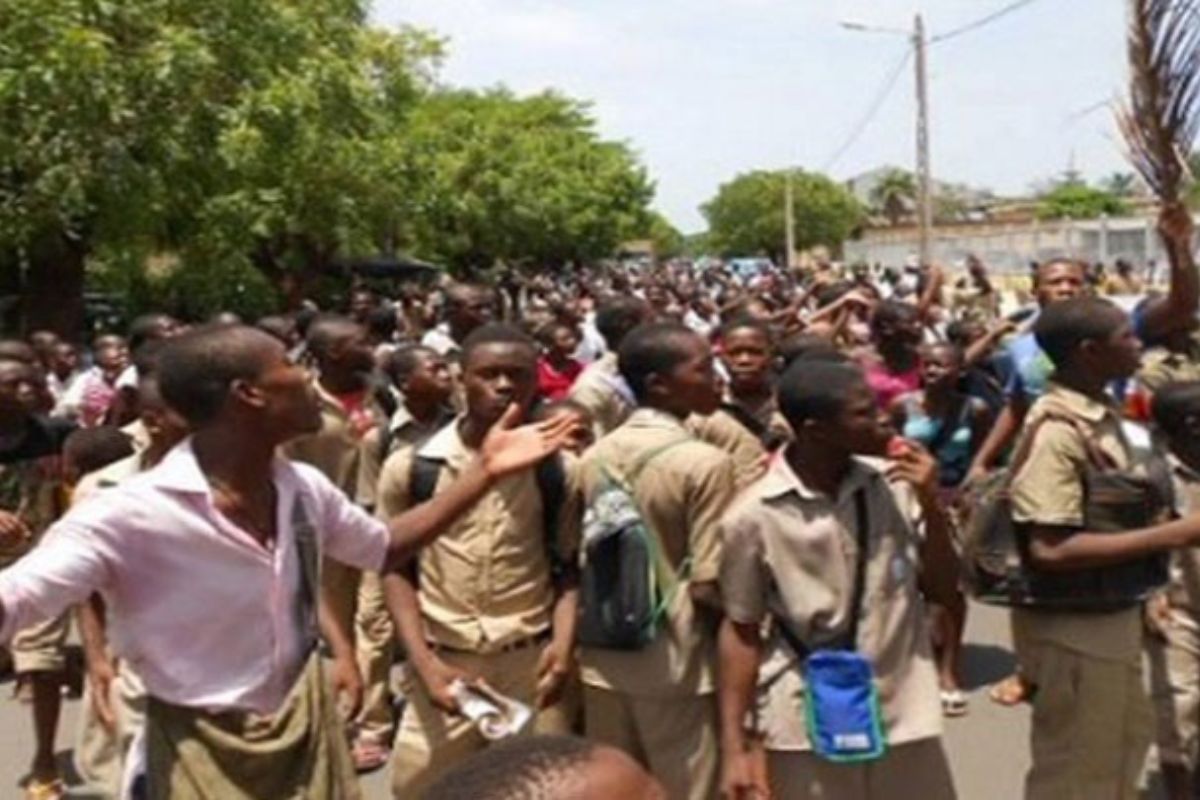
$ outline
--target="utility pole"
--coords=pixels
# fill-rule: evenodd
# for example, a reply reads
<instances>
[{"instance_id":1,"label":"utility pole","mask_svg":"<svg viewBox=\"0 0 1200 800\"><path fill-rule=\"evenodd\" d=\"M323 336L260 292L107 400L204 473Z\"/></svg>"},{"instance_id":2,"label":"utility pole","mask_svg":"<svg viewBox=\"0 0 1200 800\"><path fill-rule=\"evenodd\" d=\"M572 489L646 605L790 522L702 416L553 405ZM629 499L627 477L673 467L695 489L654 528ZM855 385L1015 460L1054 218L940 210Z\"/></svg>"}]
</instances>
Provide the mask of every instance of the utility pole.
<instances>
[{"instance_id":1,"label":"utility pole","mask_svg":"<svg viewBox=\"0 0 1200 800\"><path fill-rule=\"evenodd\" d=\"M784 265L790 270L793 266L793 260L795 248L793 169L789 167L785 174L785 196L784 200L785 230L785 251Z\"/></svg>"},{"instance_id":2,"label":"utility pole","mask_svg":"<svg viewBox=\"0 0 1200 800\"><path fill-rule=\"evenodd\" d=\"M919 224L919 263L922 268L931 267L931 235L933 219L931 169L930 160L928 84L926 62L926 51L927 43L922 16L918 13L915 17L913 36L913 44L915 55L917 118L916 140L917 148Z\"/></svg>"}]
</instances>

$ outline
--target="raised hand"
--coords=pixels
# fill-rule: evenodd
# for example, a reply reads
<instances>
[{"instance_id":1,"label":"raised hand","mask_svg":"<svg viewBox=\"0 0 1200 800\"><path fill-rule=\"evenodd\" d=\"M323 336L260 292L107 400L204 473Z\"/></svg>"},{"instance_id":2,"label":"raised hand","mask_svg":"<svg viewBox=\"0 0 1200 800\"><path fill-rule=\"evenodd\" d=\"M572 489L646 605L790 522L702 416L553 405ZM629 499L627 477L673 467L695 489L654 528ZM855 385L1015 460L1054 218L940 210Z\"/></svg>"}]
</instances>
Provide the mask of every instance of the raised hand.
<instances>
[{"instance_id":1,"label":"raised hand","mask_svg":"<svg viewBox=\"0 0 1200 800\"><path fill-rule=\"evenodd\" d=\"M481 447L484 468L491 477L498 478L533 465L560 449L567 443L577 427L577 421L571 415L563 415L538 423L515 426L521 415L521 408L514 402L487 433Z\"/></svg>"}]
</instances>

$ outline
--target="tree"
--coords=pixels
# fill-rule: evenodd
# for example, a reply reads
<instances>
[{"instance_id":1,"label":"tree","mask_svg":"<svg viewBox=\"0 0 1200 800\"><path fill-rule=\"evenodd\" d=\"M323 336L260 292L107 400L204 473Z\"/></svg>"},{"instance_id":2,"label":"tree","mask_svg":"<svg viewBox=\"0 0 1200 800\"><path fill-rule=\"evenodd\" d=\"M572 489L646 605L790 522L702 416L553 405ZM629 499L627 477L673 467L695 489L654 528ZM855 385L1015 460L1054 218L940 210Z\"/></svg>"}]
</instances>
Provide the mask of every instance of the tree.
<instances>
[{"instance_id":1,"label":"tree","mask_svg":"<svg viewBox=\"0 0 1200 800\"><path fill-rule=\"evenodd\" d=\"M1104 215L1118 216L1129 212L1129 206L1124 200L1107 191L1078 183L1065 183L1046 192L1039 200L1037 214L1040 219L1089 219Z\"/></svg>"},{"instance_id":2,"label":"tree","mask_svg":"<svg viewBox=\"0 0 1200 800\"><path fill-rule=\"evenodd\" d=\"M412 242L416 252L428 259L447 264L460 273L489 269L498 262L526 263L549 268L610 256L620 243L646 229L653 186L631 150L623 143L601 139L587 104L550 92L520 98L501 88L489 91L447 90L433 94L416 108L405 131L416 213Z\"/></svg>"},{"instance_id":3,"label":"tree","mask_svg":"<svg viewBox=\"0 0 1200 800\"><path fill-rule=\"evenodd\" d=\"M685 239L682 233L671 224L664 215L656 211L649 211L648 216L648 225L645 229L645 235L636 238L646 238L653 242L655 255L658 259L668 259L677 257L683 253L685 245Z\"/></svg>"},{"instance_id":4,"label":"tree","mask_svg":"<svg viewBox=\"0 0 1200 800\"><path fill-rule=\"evenodd\" d=\"M785 245L784 204L786 172L754 171L742 174L720 186L715 197L701 208L708 222L711 246L724 256L746 256L766 253L781 264ZM793 174L793 216L797 249L806 249L819 245L837 248L862 222L864 215L862 207L846 189L824 175L796 170Z\"/></svg>"},{"instance_id":5,"label":"tree","mask_svg":"<svg viewBox=\"0 0 1200 800\"><path fill-rule=\"evenodd\" d=\"M1133 173L1125 172L1113 172L1098 183L1099 188L1118 198L1126 198L1132 196L1137 188L1137 178Z\"/></svg>"},{"instance_id":6,"label":"tree","mask_svg":"<svg viewBox=\"0 0 1200 800\"><path fill-rule=\"evenodd\" d=\"M899 224L916 204L917 192L916 180L912 173L897 169L892 169L885 173L871 190L870 199L874 211L884 216L892 226Z\"/></svg>"}]
</instances>

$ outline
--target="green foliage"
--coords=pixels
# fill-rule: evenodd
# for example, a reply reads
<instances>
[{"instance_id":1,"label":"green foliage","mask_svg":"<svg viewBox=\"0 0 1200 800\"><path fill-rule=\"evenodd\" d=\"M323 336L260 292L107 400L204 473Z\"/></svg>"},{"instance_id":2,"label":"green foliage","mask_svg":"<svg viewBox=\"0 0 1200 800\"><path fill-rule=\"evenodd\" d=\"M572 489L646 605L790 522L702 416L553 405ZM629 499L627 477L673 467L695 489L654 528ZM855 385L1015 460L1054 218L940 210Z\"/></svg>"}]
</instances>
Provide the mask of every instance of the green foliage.
<instances>
[{"instance_id":1,"label":"green foliage","mask_svg":"<svg viewBox=\"0 0 1200 800\"><path fill-rule=\"evenodd\" d=\"M1104 178L1097 184L1099 188L1119 198L1126 198L1133 195L1137 186L1137 177L1131 172L1114 172Z\"/></svg>"},{"instance_id":2,"label":"green foliage","mask_svg":"<svg viewBox=\"0 0 1200 800\"><path fill-rule=\"evenodd\" d=\"M765 253L781 261L785 244L784 203L786 172L755 171L739 175L720 187L715 197L701 208L709 224L710 246L723 256L751 256ZM796 246L801 250L820 245L836 248L863 222L864 210L851 194L840 185L823 175L796 170L793 174L793 203Z\"/></svg>"},{"instance_id":3,"label":"green foliage","mask_svg":"<svg viewBox=\"0 0 1200 800\"><path fill-rule=\"evenodd\" d=\"M416 216L414 220L416 253L459 271L483 271L501 262L551 267L609 256L620 242L644 227L654 187L626 144L600 139L587 105L550 92L519 99L503 89L484 91L446 90L429 97L414 110L404 140L409 151Z\"/></svg>"},{"instance_id":4,"label":"green foliage","mask_svg":"<svg viewBox=\"0 0 1200 800\"><path fill-rule=\"evenodd\" d=\"M653 242L656 257L660 259L668 259L678 257L684 252L685 244L685 237L661 213L651 210L648 214L648 225L640 236L634 237L648 239Z\"/></svg>"},{"instance_id":5,"label":"green foliage","mask_svg":"<svg viewBox=\"0 0 1200 800\"><path fill-rule=\"evenodd\" d=\"M904 170L892 169L882 176L870 193L870 200L873 211L886 217L890 224L895 225L902 221L909 209L915 207L918 191L916 180L913 174Z\"/></svg>"},{"instance_id":6,"label":"green foliage","mask_svg":"<svg viewBox=\"0 0 1200 800\"><path fill-rule=\"evenodd\" d=\"M1128 213L1130 207L1123 199L1103 189L1095 188L1076 182L1064 182L1045 193L1039 199L1037 214L1040 219L1090 219L1105 215L1116 216Z\"/></svg>"}]
</instances>

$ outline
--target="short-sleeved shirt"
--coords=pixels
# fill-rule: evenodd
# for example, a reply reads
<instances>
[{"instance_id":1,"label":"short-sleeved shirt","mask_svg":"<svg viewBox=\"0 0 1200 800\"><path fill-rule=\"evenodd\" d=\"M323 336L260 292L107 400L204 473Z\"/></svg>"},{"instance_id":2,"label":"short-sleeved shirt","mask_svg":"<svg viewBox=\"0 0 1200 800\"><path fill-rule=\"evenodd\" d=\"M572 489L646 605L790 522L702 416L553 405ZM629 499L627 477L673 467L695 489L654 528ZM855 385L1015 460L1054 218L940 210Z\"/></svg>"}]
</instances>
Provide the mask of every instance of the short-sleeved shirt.
<instances>
[{"instance_id":1,"label":"short-sleeved shirt","mask_svg":"<svg viewBox=\"0 0 1200 800\"><path fill-rule=\"evenodd\" d=\"M1046 392L1054 369L1053 363L1038 344L1034 333L1030 331L1013 338L1007 346L1007 355L1012 368L1005 392L1010 401L1014 400L1030 405Z\"/></svg>"},{"instance_id":2,"label":"short-sleeved shirt","mask_svg":"<svg viewBox=\"0 0 1200 800\"><path fill-rule=\"evenodd\" d=\"M736 485L739 489L748 485L761 476L765 470L768 452L761 441L726 410L722 409L708 415L692 415L687 419L686 426L696 437L729 455L734 465Z\"/></svg>"},{"instance_id":3,"label":"short-sleeved shirt","mask_svg":"<svg viewBox=\"0 0 1200 800\"><path fill-rule=\"evenodd\" d=\"M421 445L454 418L453 412L447 408L441 409L431 422L425 424L414 418L402 402L385 427L381 425L374 428L365 435L360 444L360 463L356 501L368 509L374 508L382 466L387 457L396 451Z\"/></svg>"},{"instance_id":4,"label":"short-sleeved shirt","mask_svg":"<svg viewBox=\"0 0 1200 800\"><path fill-rule=\"evenodd\" d=\"M854 461L835 498L806 487L784 458L775 458L765 476L747 489L722 519L724 553L721 571L721 589L727 616L736 623L759 625L769 616L812 650L839 642L848 630L858 552L856 494L865 492L869 546L857 648L873 665L889 742L897 744L940 735L942 728L938 686L918 583L918 535L882 474L864 461ZM767 748L775 750L810 750L800 699L803 682L795 654L778 634L769 638L759 672L756 723L766 737Z\"/></svg>"},{"instance_id":5,"label":"short-sleeved shirt","mask_svg":"<svg viewBox=\"0 0 1200 800\"><path fill-rule=\"evenodd\" d=\"M716 631L694 606L687 585L717 581L721 554L719 521L735 493L734 466L730 456L691 435L681 421L663 412L641 407L617 430L600 440L583 456L581 470L585 502L601 488L604 468L625 476L646 452L672 444L645 465L633 486L633 495L647 528L655 536L671 566L678 572L686 557L691 559L690 581L681 583L657 638L643 649L635 652L583 647L581 654L581 674L585 684L637 696L666 697L694 696L715 691Z\"/></svg>"},{"instance_id":6,"label":"short-sleeved shirt","mask_svg":"<svg viewBox=\"0 0 1200 800\"><path fill-rule=\"evenodd\" d=\"M1087 451L1079 431L1071 423L1055 420L1040 422L1047 414L1068 416L1078 420L1087 431L1090 439L1111 459L1117 469L1133 469L1137 466L1132 449L1121 429L1121 417L1116 407L1051 381L1045 394L1032 407L1026 419L1021 437L1036 436L1035 444L1024 464L1018 466L1010 488L1014 521L1065 528L1078 528L1084 524L1085 503L1082 476L1088 462ZM1047 613L1041 610L1014 609L1014 624L1024 629L1026 637L1047 639L1095 657L1126 661L1131 657L1130 648L1137 649L1140 639L1130 631L1141 622L1137 608L1108 614ZM1016 453L1023 448L1018 441Z\"/></svg>"},{"instance_id":7,"label":"short-sleeved shirt","mask_svg":"<svg viewBox=\"0 0 1200 800\"><path fill-rule=\"evenodd\" d=\"M543 505L535 469L531 468L503 478L418 555L418 600L429 643L467 652L490 653L550 630L555 596L546 536L543 531ZM462 441L457 420L444 427L420 447L397 451L383 464L378 495L378 512L388 518L411 506L410 486L413 460L416 455L442 463L434 493L447 487L476 457L476 452ZM556 516L558 528L553 539L560 558L572 563L578 548L581 508L575 467L564 455L566 487L563 503Z\"/></svg>"},{"instance_id":8,"label":"short-sleeved shirt","mask_svg":"<svg viewBox=\"0 0 1200 800\"><path fill-rule=\"evenodd\" d=\"M629 417L635 406L634 399L618 370L617 353L607 353L596 361L588 365L578 377L569 392L568 398L586 408L592 417L595 436L599 438L617 428Z\"/></svg>"},{"instance_id":9,"label":"short-sleeved shirt","mask_svg":"<svg viewBox=\"0 0 1200 800\"><path fill-rule=\"evenodd\" d=\"M322 422L320 430L292 441L285 445L284 452L291 459L314 466L351 498L355 498L358 492L361 449L361 443L368 432L380 423L378 413L364 392L362 404L352 411L343 402L323 388L319 381L313 381L320 405Z\"/></svg>"}]
</instances>

